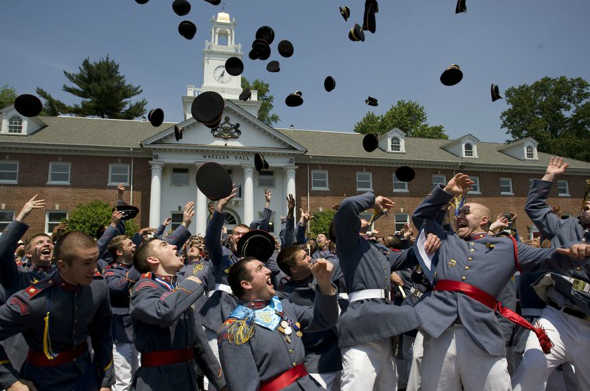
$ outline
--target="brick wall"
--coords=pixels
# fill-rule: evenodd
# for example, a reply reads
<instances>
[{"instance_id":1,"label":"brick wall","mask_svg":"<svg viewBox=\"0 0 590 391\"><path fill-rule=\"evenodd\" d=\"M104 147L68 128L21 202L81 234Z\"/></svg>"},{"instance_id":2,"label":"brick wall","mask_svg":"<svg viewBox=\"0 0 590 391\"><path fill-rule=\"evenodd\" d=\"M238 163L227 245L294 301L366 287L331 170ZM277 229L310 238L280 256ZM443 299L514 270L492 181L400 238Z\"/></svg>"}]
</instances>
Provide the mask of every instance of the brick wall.
<instances>
[{"instance_id":1,"label":"brick wall","mask_svg":"<svg viewBox=\"0 0 590 391\"><path fill-rule=\"evenodd\" d=\"M45 210L33 211L26 221L30 226L27 235L45 231L46 211L59 209L65 211L73 210L78 204L90 202L97 199L114 205L117 200L117 191L116 186L107 186L109 173L109 163L131 164L131 157L111 157L70 155L22 154L13 153L9 155L2 155L3 159L19 161L18 185L0 184L0 208L14 211L16 216L22 207L33 195L38 194L38 198L45 199L46 203ZM143 227L148 225L149 209L149 195L151 175L151 170L147 158L134 158L133 204L141 210L135 221ZM70 185L48 185L49 162L60 162L71 162ZM130 203L130 187L126 187L125 202Z\"/></svg>"},{"instance_id":2,"label":"brick wall","mask_svg":"<svg viewBox=\"0 0 590 391\"><path fill-rule=\"evenodd\" d=\"M415 179L409 183L407 193L393 192L393 178L394 168L344 165L309 164L310 177L312 170L325 170L329 172L329 191L309 190L309 208L313 211L325 210L338 203L345 197L360 194L356 186L356 172L368 171L372 172L373 187L375 194L392 198L396 204L393 213L412 213L417 206L433 187L432 180L432 175L445 175L447 181L454 175L452 170L425 169L421 168L415 169L416 175ZM468 195L468 201L482 203L491 209L494 220L499 213L513 211L518 215L517 226L520 236L528 237L528 228L532 223L526 214L524 208L529 188L529 180L533 178L539 178L543 175L493 172L481 172L469 172L470 175L479 176L481 195ZM585 190L585 177L580 176L565 175L559 179L568 180L570 197L557 197L557 184L551 189L549 204L560 204L562 212L575 216L579 213L583 195ZM299 164L296 177L297 203L306 209L308 203L307 164ZM381 219L376 223L376 227L382 235L394 232L395 228L393 215ZM500 178L512 178L513 196L505 196L500 194Z\"/></svg>"}]
</instances>

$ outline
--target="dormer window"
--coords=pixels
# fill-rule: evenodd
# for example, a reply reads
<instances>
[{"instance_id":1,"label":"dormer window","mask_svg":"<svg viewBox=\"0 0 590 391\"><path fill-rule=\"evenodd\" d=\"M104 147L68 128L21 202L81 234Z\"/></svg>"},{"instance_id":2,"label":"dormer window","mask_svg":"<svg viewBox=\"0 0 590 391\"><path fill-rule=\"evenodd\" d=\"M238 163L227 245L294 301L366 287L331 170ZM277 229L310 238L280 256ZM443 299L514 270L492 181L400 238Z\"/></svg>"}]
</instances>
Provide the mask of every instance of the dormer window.
<instances>
[{"instance_id":1,"label":"dormer window","mask_svg":"<svg viewBox=\"0 0 590 391\"><path fill-rule=\"evenodd\" d=\"M465 157L473 157L474 155L473 149L473 145L470 143L466 143L464 147L464 153Z\"/></svg>"},{"instance_id":2,"label":"dormer window","mask_svg":"<svg viewBox=\"0 0 590 391\"><path fill-rule=\"evenodd\" d=\"M22 118L16 115L14 115L9 118L8 131L8 133L13 134L21 134L23 129L23 122Z\"/></svg>"},{"instance_id":3,"label":"dormer window","mask_svg":"<svg viewBox=\"0 0 590 391\"><path fill-rule=\"evenodd\" d=\"M401 143L399 138L397 137L392 137L391 141L390 146L391 151L396 152L402 151L401 150Z\"/></svg>"},{"instance_id":4,"label":"dormer window","mask_svg":"<svg viewBox=\"0 0 590 391\"><path fill-rule=\"evenodd\" d=\"M526 158L529 159L534 159L535 155L534 152L534 148L530 145L526 147Z\"/></svg>"}]
</instances>

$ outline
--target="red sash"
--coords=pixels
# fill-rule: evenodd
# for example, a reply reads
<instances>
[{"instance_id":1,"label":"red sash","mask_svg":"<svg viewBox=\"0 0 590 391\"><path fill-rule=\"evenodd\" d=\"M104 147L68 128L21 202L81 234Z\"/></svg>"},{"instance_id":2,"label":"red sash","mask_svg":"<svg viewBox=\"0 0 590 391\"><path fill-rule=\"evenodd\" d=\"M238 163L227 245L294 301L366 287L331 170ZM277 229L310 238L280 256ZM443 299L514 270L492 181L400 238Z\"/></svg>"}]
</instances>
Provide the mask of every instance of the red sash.
<instances>
[{"instance_id":1,"label":"red sash","mask_svg":"<svg viewBox=\"0 0 590 391\"><path fill-rule=\"evenodd\" d=\"M442 280L437 282L434 288L435 291L443 291L460 292L488 307L494 311L498 311L501 315L512 322L528 329L534 332L539 340L542 349L545 354L549 354L550 350L553 345L545 331L542 327L535 327L519 315L508 308L503 307L493 296L484 291L469 284L461 282L449 280Z\"/></svg>"},{"instance_id":2,"label":"red sash","mask_svg":"<svg viewBox=\"0 0 590 391\"><path fill-rule=\"evenodd\" d=\"M85 352L88 351L88 346L86 342L84 342L73 349L66 351L59 352L56 357L52 359L48 359L44 353L35 351L31 349L28 350L26 361L31 364L40 367L56 366L75 361L78 358Z\"/></svg>"},{"instance_id":3,"label":"red sash","mask_svg":"<svg viewBox=\"0 0 590 391\"><path fill-rule=\"evenodd\" d=\"M194 358L194 351L192 347L185 349L178 349L165 351L145 352L141 352L141 365L145 367L151 367L187 362Z\"/></svg>"},{"instance_id":4,"label":"red sash","mask_svg":"<svg viewBox=\"0 0 590 391\"><path fill-rule=\"evenodd\" d=\"M309 375L303 363L302 363L292 368L281 374L261 383L259 391L279 391L287 387L299 379L303 377Z\"/></svg>"}]
</instances>

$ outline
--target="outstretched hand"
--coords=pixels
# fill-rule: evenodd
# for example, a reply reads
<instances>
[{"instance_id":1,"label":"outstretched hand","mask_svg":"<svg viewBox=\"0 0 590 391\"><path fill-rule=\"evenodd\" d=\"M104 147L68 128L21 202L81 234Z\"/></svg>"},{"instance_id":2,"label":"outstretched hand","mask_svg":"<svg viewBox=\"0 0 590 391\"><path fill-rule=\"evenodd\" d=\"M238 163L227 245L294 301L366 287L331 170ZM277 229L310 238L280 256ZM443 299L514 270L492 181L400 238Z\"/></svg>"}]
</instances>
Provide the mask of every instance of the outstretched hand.
<instances>
[{"instance_id":1,"label":"outstretched hand","mask_svg":"<svg viewBox=\"0 0 590 391\"><path fill-rule=\"evenodd\" d=\"M576 259L583 260L590 257L590 245L582 243L578 243L573 245L569 248L556 248L556 252L562 255L568 256Z\"/></svg>"},{"instance_id":2,"label":"outstretched hand","mask_svg":"<svg viewBox=\"0 0 590 391\"><path fill-rule=\"evenodd\" d=\"M563 161L563 158L555 156L551 158L546 170L545 176L541 179L548 181L552 181L558 176L564 173L569 165L569 164Z\"/></svg>"},{"instance_id":3,"label":"outstretched hand","mask_svg":"<svg viewBox=\"0 0 590 391\"><path fill-rule=\"evenodd\" d=\"M183 220L182 224L186 227L190 225L195 214L195 204L193 201L189 201L185 206L184 208L183 215Z\"/></svg>"},{"instance_id":4,"label":"outstretched hand","mask_svg":"<svg viewBox=\"0 0 590 391\"><path fill-rule=\"evenodd\" d=\"M396 204L391 200L382 196L377 196L374 203L373 208L374 209L379 213L380 213L385 210L391 208Z\"/></svg>"},{"instance_id":5,"label":"outstretched hand","mask_svg":"<svg viewBox=\"0 0 590 391\"><path fill-rule=\"evenodd\" d=\"M233 183L232 191L229 196L225 197L218 201L217 208L218 213L223 213L225 208L230 201L237 195L237 190L238 190L237 186Z\"/></svg>"},{"instance_id":6,"label":"outstretched hand","mask_svg":"<svg viewBox=\"0 0 590 391\"><path fill-rule=\"evenodd\" d=\"M311 268L311 271L315 278L317 282L319 288L322 294L327 295L334 295L335 291L332 286L331 280L331 276L333 268L333 264L327 260L321 258L317 259Z\"/></svg>"},{"instance_id":7,"label":"outstretched hand","mask_svg":"<svg viewBox=\"0 0 590 391\"><path fill-rule=\"evenodd\" d=\"M476 182L470 179L468 175L462 173L458 173L449 181L444 189L446 192L452 194L456 196L463 194L465 194L473 188L469 187Z\"/></svg>"},{"instance_id":8,"label":"outstretched hand","mask_svg":"<svg viewBox=\"0 0 590 391\"><path fill-rule=\"evenodd\" d=\"M35 209L40 209L45 207L45 200L38 200L37 198L37 194L34 196L24 205L16 219L17 220L21 222Z\"/></svg>"}]
</instances>

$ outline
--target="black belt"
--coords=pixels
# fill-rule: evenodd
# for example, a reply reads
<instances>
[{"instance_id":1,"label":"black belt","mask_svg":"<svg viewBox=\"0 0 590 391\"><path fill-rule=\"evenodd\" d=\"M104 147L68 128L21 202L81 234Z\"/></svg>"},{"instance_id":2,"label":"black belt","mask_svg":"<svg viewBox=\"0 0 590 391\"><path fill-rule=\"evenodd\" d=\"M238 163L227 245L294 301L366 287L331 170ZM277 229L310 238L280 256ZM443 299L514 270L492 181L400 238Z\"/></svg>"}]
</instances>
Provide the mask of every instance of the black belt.
<instances>
[{"instance_id":1,"label":"black belt","mask_svg":"<svg viewBox=\"0 0 590 391\"><path fill-rule=\"evenodd\" d=\"M551 300L550 300L546 303L550 306L564 313L577 318L585 320L590 320L590 316L587 315L581 311L578 310L570 307L562 307L558 305L555 301Z\"/></svg>"}]
</instances>

